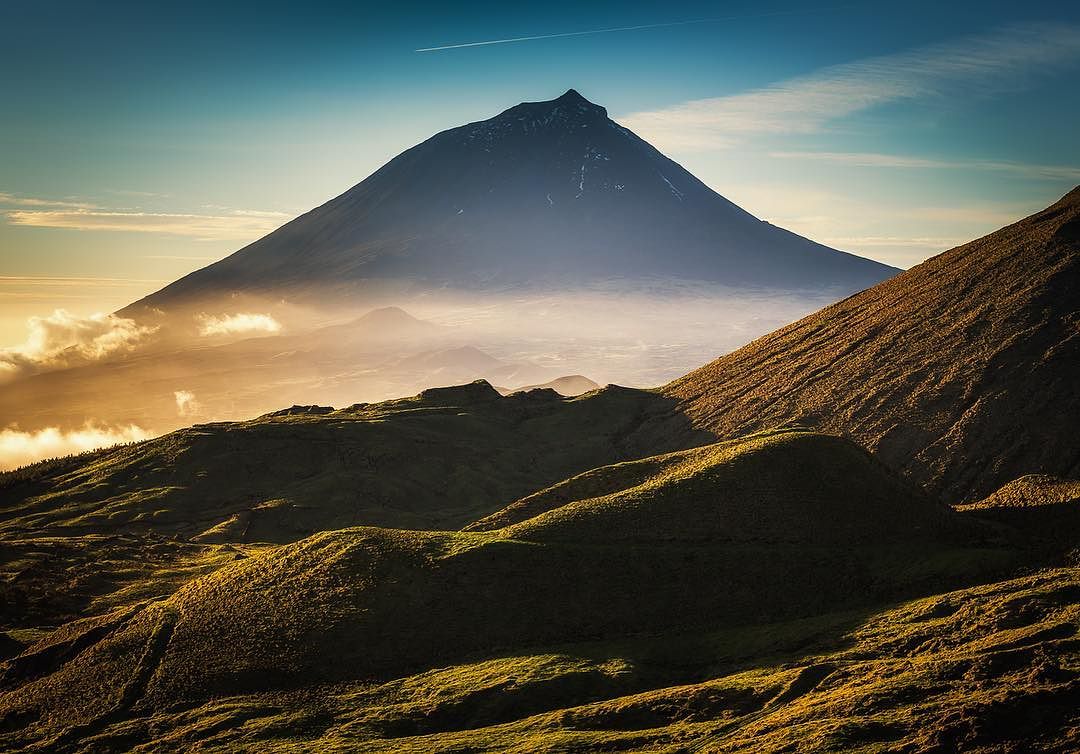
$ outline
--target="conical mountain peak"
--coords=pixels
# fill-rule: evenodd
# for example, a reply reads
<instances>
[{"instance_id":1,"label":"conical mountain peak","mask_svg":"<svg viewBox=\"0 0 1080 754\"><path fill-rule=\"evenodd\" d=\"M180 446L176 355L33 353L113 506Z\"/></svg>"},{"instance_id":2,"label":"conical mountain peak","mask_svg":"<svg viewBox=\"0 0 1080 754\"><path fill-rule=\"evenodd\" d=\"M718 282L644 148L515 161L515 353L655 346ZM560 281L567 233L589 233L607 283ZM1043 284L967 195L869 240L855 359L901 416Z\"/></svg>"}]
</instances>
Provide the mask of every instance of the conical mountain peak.
<instances>
[{"instance_id":1,"label":"conical mountain peak","mask_svg":"<svg viewBox=\"0 0 1080 754\"><path fill-rule=\"evenodd\" d=\"M286 286L293 296L314 295L331 279L336 290L377 288L385 282L406 280L415 285L471 289L494 286L589 285L594 281L673 279L786 288L819 285L853 290L877 282L896 270L829 249L756 220L607 115L607 110L570 88L554 99L519 104L493 117L443 131L398 156L349 191L221 261L188 276L141 303L159 308L205 299L214 302L238 289L274 295Z\"/></svg>"},{"instance_id":2,"label":"conical mountain peak","mask_svg":"<svg viewBox=\"0 0 1080 754\"><path fill-rule=\"evenodd\" d=\"M503 112L498 118L510 118L535 117L558 120L563 123L603 120L607 120L607 109L590 101L572 88L555 99L531 102L524 102Z\"/></svg>"},{"instance_id":3,"label":"conical mountain peak","mask_svg":"<svg viewBox=\"0 0 1080 754\"><path fill-rule=\"evenodd\" d=\"M584 105L590 107L604 109L597 105L591 102L580 94L577 90L570 88L564 94L552 101L554 104L579 105Z\"/></svg>"}]
</instances>

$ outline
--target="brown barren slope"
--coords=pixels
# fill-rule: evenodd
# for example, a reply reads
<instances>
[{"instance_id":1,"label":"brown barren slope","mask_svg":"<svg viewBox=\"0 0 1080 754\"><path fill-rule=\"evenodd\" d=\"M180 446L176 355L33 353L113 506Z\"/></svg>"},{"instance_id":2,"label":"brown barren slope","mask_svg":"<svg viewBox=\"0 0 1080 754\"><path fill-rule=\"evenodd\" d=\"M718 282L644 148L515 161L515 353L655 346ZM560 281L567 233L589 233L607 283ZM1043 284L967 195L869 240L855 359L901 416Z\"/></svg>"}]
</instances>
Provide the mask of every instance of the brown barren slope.
<instances>
[{"instance_id":1,"label":"brown barren slope","mask_svg":"<svg viewBox=\"0 0 1080 754\"><path fill-rule=\"evenodd\" d=\"M766 336L667 385L663 392L681 399L696 424L724 438L791 423L848 434L915 481L953 502L977 500L1009 481L1033 472L1073 478L1080 474L1080 434L1075 430L1080 404L1080 196L1078 187L1048 209L985 237L946 252L899 275Z\"/></svg>"}]
</instances>

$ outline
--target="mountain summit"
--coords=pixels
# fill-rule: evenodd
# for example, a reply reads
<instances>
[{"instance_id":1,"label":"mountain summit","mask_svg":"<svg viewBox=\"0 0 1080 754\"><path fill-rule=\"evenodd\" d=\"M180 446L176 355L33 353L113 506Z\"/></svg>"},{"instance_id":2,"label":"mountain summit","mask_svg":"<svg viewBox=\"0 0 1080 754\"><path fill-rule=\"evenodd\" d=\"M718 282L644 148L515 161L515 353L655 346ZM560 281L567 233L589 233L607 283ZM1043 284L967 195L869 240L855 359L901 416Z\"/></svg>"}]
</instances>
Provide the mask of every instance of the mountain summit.
<instances>
[{"instance_id":1,"label":"mountain summit","mask_svg":"<svg viewBox=\"0 0 1080 754\"><path fill-rule=\"evenodd\" d=\"M727 200L643 140L608 117L607 112L572 89L554 100L519 104L490 119L444 131L399 155L355 187L223 260L191 274L142 302L164 309L194 299L242 293L280 295L309 293L392 280L412 285L471 289L528 285L579 286L600 280L677 279L781 288L861 289L892 275L895 269L826 247L761 221Z\"/></svg>"}]
</instances>

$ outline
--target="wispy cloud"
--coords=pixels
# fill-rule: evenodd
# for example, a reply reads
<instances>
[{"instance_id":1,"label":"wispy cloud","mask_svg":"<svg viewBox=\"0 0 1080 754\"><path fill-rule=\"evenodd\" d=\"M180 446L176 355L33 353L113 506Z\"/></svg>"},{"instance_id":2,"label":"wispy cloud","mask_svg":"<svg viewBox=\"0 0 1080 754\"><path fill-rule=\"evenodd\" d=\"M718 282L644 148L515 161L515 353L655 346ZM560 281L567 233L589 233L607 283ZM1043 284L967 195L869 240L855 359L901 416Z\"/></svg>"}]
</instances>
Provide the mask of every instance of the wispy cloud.
<instances>
[{"instance_id":1,"label":"wispy cloud","mask_svg":"<svg viewBox=\"0 0 1080 754\"><path fill-rule=\"evenodd\" d=\"M178 261L212 261L220 259L220 256L196 255L168 255L157 254L153 255L145 255L141 258L148 259Z\"/></svg>"},{"instance_id":2,"label":"wispy cloud","mask_svg":"<svg viewBox=\"0 0 1080 754\"><path fill-rule=\"evenodd\" d=\"M1041 208L1040 204L1008 203L989 203L982 205L941 206L918 206L898 211L898 215L908 218L922 224L927 222L944 223L950 225L960 223L981 227L987 232L1015 222Z\"/></svg>"},{"instance_id":3,"label":"wispy cloud","mask_svg":"<svg viewBox=\"0 0 1080 754\"><path fill-rule=\"evenodd\" d=\"M1080 60L1080 27L1059 24L1042 23L1008 27L990 34L968 37L901 53L833 66L760 89L736 95L692 101L657 111L635 113L619 119L623 124L668 149L704 150L729 147L751 134L814 133L827 127L830 123L866 109L898 101L950 95L976 96L1013 89L1034 77L1055 72Z\"/></svg>"},{"instance_id":4,"label":"wispy cloud","mask_svg":"<svg viewBox=\"0 0 1080 754\"><path fill-rule=\"evenodd\" d=\"M94 209L97 205L88 202L67 200L58 200L36 197L28 197L0 191L0 207L44 207L78 209Z\"/></svg>"},{"instance_id":5,"label":"wispy cloud","mask_svg":"<svg viewBox=\"0 0 1080 754\"><path fill-rule=\"evenodd\" d=\"M1080 181L1080 167L1045 165L1018 162L987 160L949 160L877 153L789 151L779 151L768 154L771 158L806 160L829 162L861 167L910 169L951 169L1007 172L1031 178L1053 180Z\"/></svg>"},{"instance_id":6,"label":"wispy cloud","mask_svg":"<svg viewBox=\"0 0 1080 754\"><path fill-rule=\"evenodd\" d=\"M110 194L121 196L126 196L142 198L163 198L171 196L171 194L138 190L120 189L107 189L106 191Z\"/></svg>"},{"instance_id":7,"label":"wispy cloud","mask_svg":"<svg viewBox=\"0 0 1080 754\"><path fill-rule=\"evenodd\" d=\"M83 362L100 360L113 354L131 351L139 345L158 328L139 325L133 320L102 313L81 317L60 308L47 317L37 316L29 318L27 340L21 345L0 350L0 380Z\"/></svg>"},{"instance_id":8,"label":"wispy cloud","mask_svg":"<svg viewBox=\"0 0 1080 754\"><path fill-rule=\"evenodd\" d=\"M24 226L73 229L87 231L112 231L154 233L195 237L204 240L244 240L257 237L276 229L291 217L286 213L249 210L233 210L225 214L214 215L78 209L65 210L16 210L6 213L11 224Z\"/></svg>"},{"instance_id":9,"label":"wispy cloud","mask_svg":"<svg viewBox=\"0 0 1080 754\"><path fill-rule=\"evenodd\" d=\"M965 200L954 196L955 203L929 204L887 201L874 192L849 191L846 183L828 190L819 185L805 187L784 181L740 185L728 196L768 221L835 248L866 255L883 262L905 268L942 251L965 243L1018 220L1045 206L1044 198L1036 197L1028 201Z\"/></svg>"},{"instance_id":10,"label":"wispy cloud","mask_svg":"<svg viewBox=\"0 0 1080 754\"><path fill-rule=\"evenodd\" d=\"M147 439L153 435L135 424L115 427L88 422L82 428L64 431L54 426L34 431L22 431L15 427L10 427L0 430L0 471L13 469L41 460L75 454L98 448Z\"/></svg>"},{"instance_id":11,"label":"wispy cloud","mask_svg":"<svg viewBox=\"0 0 1080 754\"><path fill-rule=\"evenodd\" d=\"M52 287L73 286L82 287L90 285L101 287L119 287L140 286L146 284L163 284L171 281L163 279L141 279L106 277L54 276L8 276L0 275L0 286L8 285L27 286L43 286Z\"/></svg>"},{"instance_id":12,"label":"wispy cloud","mask_svg":"<svg viewBox=\"0 0 1080 754\"><path fill-rule=\"evenodd\" d=\"M142 295L171 281L166 279L135 279L102 277L0 276L0 303L18 301L36 301L46 305L51 309L65 301L96 301L95 307L105 306L102 302L117 299L117 305Z\"/></svg>"},{"instance_id":13,"label":"wispy cloud","mask_svg":"<svg viewBox=\"0 0 1080 754\"><path fill-rule=\"evenodd\" d=\"M239 314L217 316L205 314L200 314L197 318L200 328L200 336L213 336L252 333L258 333L275 334L281 331L282 327L278 321L268 314L252 313L237 313Z\"/></svg>"},{"instance_id":14,"label":"wispy cloud","mask_svg":"<svg viewBox=\"0 0 1080 754\"><path fill-rule=\"evenodd\" d=\"M825 237L823 241L828 244L839 247L879 247L894 248L945 249L960 245L969 239L946 237L912 237L890 236L856 236L844 237Z\"/></svg>"}]
</instances>

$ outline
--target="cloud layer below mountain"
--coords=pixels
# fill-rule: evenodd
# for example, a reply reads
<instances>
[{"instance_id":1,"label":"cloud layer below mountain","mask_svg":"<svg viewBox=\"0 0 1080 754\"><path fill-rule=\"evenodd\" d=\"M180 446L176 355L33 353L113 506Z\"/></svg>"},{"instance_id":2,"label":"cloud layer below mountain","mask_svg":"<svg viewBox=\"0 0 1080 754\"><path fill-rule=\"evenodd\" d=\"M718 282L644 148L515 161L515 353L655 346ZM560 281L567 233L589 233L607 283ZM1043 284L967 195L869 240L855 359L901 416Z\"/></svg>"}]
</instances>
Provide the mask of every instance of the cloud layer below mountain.
<instances>
[{"instance_id":1,"label":"cloud layer below mountain","mask_svg":"<svg viewBox=\"0 0 1080 754\"><path fill-rule=\"evenodd\" d=\"M204 314L198 316L200 335L205 336L231 335L248 333L277 334L282 330L282 326L275 318L268 314L256 313L238 313L233 315L223 315L219 316Z\"/></svg>"},{"instance_id":2,"label":"cloud layer below mountain","mask_svg":"<svg viewBox=\"0 0 1080 754\"><path fill-rule=\"evenodd\" d=\"M111 355L134 350L156 331L155 327L139 325L133 320L102 313L81 317L63 309L58 309L48 316L35 316L28 319L28 337L22 345L0 350L0 378L20 376L47 369L64 367L84 362L97 361Z\"/></svg>"},{"instance_id":3,"label":"cloud layer below mountain","mask_svg":"<svg viewBox=\"0 0 1080 754\"><path fill-rule=\"evenodd\" d=\"M109 426L88 422L82 428L64 431L56 427L50 427L34 431L22 431L12 426L0 431L0 471L9 470L42 460L70 455L123 443L148 439L152 435L137 425Z\"/></svg>"}]
</instances>

